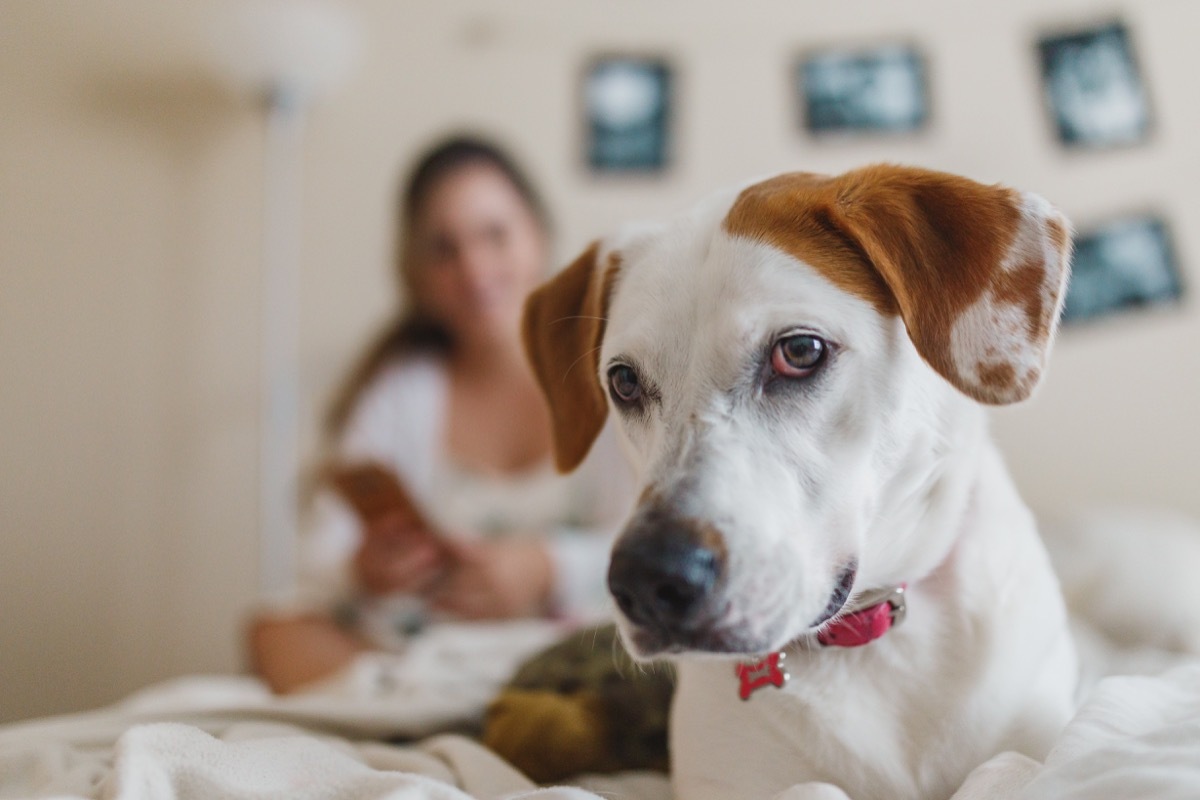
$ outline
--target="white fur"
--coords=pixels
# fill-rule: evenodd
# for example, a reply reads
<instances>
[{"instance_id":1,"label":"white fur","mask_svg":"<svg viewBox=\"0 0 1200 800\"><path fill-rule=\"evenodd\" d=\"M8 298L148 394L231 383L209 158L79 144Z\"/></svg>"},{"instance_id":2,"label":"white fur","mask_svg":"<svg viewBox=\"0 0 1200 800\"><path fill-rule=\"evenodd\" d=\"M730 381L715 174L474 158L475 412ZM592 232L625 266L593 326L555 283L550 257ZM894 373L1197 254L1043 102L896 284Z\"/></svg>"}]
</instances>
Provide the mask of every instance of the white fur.
<instances>
[{"instance_id":1,"label":"white fur","mask_svg":"<svg viewBox=\"0 0 1200 800\"><path fill-rule=\"evenodd\" d=\"M621 238L621 265L601 352L600 381L615 361L634 361L659 398L637 416L609 406L639 480L688 518L705 521L720 531L728 552L722 632L746 654L787 648L791 679L784 690L762 689L745 702L738 699L734 657L692 653L678 655L680 681L672 717L673 782L679 800L752 800L838 796L831 783L856 800L948 797L974 767L1004 749L1041 757L1071 711L1076 662L1061 597L1033 524L988 436L983 410L944 381L920 358L899 319L883 316L869 303L838 288L814 269L773 247L727 235L719 225L733 198L728 192L669 224ZM855 650L792 645L822 611L848 558L859 562L856 591L908 582L908 620L880 640ZM834 355L810 385L763 391L754 371L779 335L797 331L815 334L837 345ZM622 620L626 641L638 650L638 630ZM1005 309L984 306L971 314L1002 317Z\"/></svg>"},{"instance_id":2,"label":"white fur","mask_svg":"<svg viewBox=\"0 0 1200 800\"><path fill-rule=\"evenodd\" d=\"M1020 386L1029 385L1040 377L1043 361L1042 342L1035 341L1030 331L1031 323L1024 309L1016 304L1000 302L992 288L988 290L957 319L951 331L951 353L956 371L964 384L979 389L986 389L981 373L986 367L1009 366L1013 371L1013 384Z\"/></svg>"},{"instance_id":3,"label":"white fur","mask_svg":"<svg viewBox=\"0 0 1200 800\"><path fill-rule=\"evenodd\" d=\"M973 387L984 396L992 395L981 374L984 369L996 367L1012 367L1012 386L1030 389L1041 377L1050 342L1040 340L1035 332L1043 328L1049 331L1049 340L1053 339L1064 301L1069 274L1067 253L1056 252L1053 239L1048 234L1050 221L1058 223L1064 232L1069 231L1069 223L1047 200L1031 192L1020 195L1020 219L1016 235L1000 263L1001 273L1008 273L1034 262L1044 266L1041 287L1041 319L1031 319L1026 305L1001 301L994 286L986 289L980 298L956 320L951 331L951 356L954 367L964 385Z\"/></svg>"}]
</instances>

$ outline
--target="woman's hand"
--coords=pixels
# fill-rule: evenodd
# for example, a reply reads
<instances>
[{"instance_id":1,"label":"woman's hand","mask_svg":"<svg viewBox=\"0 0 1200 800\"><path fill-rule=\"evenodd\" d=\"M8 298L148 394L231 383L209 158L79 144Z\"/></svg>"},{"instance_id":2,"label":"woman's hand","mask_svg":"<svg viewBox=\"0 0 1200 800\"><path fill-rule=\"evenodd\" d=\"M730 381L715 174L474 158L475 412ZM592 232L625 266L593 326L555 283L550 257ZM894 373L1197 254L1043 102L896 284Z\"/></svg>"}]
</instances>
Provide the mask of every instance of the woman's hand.
<instances>
[{"instance_id":1,"label":"woman's hand","mask_svg":"<svg viewBox=\"0 0 1200 800\"><path fill-rule=\"evenodd\" d=\"M553 569L549 554L543 542L533 538L473 541L452 541L449 568L431 597L434 607L465 619L494 619L541 616L547 613L553 584Z\"/></svg>"},{"instance_id":2,"label":"woman's hand","mask_svg":"<svg viewBox=\"0 0 1200 800\"><path fill-rule=\"evenodd\" d=\"M363 540L354 559L354 569L359 585L370 594L381 595L394 593L421 594L429 591L444 573L447 565L442 550L428 532L415 526L404 514L394 514L381 517L368 524L364 530Z\"/></svg>"}]
</instances>

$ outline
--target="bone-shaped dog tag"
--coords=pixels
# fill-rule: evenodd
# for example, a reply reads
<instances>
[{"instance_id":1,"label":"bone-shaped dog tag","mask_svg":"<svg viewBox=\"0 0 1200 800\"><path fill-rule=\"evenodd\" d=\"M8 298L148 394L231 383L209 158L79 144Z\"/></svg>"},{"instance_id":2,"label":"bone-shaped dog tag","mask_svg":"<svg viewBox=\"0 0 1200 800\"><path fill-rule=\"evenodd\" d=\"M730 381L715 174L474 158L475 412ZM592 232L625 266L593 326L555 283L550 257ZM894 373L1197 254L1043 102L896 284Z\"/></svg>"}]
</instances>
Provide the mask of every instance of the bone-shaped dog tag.
<instances>
[{"instance_id":1,"label":"bone-shaped dog tag","mask_svg":"<svg viewBox=\"0 0 1200 800\"><path fill-rule=\"evenodd\" d=\"M782 688L789 678L788 674L782 663L786 657L784 652L777 652L769 655L761 661L751 664L739 664L736 668L736 674L740 681L739 696L742 700L748 700L753 693L759 689L768 686Z\"/></svg>"}]
</instances>

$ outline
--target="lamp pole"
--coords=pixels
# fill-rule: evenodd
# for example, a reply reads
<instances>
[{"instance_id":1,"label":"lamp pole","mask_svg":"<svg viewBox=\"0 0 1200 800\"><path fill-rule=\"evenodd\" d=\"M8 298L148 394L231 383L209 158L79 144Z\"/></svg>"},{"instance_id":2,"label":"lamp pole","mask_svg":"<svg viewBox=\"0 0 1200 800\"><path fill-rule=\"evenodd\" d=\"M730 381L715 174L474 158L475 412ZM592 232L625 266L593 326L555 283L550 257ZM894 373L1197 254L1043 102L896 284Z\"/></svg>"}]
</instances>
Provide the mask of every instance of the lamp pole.
<instances>
[{"instance_id":1,"label":"lamp pole","mask_svg":"<svg viewBox=\"0 0 1200 800\"><path fill-rule=\"evenodd\" d=\"M300 359L299 355L302 218L303 133L307 109L314 98L330 91L346 77L358 60L363 30L347 8L334 0L248 0L237 4L213 26L210 47L214 68L232 88L265 100L266 116L264 149L263 248L260 361L259 520L259 590L267 596L286 594L293 586L296 578L298 517Z\"/></svg>"},{"instance_id":2,"label":"lamp pole","mask_svg":"<svg viewBox=\"0 0 1200 800\"><path fill-rule=\"evenodd\" d=\"M265 136L264 176L260 415L260 532L259 577L261 591L271 596L290 590L296 573L296 533L298 529L299 423L300 368L299 349L300 270L302 229L303 139L306 106L302 93L281 85L268 91Z\"/></svg>"}]
</instances>

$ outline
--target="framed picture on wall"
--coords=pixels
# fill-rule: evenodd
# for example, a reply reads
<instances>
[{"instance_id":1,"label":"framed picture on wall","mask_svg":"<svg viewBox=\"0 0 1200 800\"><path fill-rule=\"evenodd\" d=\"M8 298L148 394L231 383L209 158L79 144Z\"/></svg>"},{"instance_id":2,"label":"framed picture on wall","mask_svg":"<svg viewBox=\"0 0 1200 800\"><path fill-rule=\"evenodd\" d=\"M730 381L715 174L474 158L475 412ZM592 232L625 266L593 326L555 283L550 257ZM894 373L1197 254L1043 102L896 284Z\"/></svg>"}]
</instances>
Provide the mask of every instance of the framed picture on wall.
<instances>
[{"instance_id":1,"label":"framed picture on wall","mask_svg":"<svg viewBox=\"0 0 1200 800\"><path fill-rule=\"evenodd\" d=\"M1161 217L1153 215L1123 217L1076 236L1072 275L1065 305L1064 323L1073 323L1089 320L1130 309L1179 301L1183 293L1178 266L1168 227Z\"/></svg>"},{"instance_id":2,"label":"framed picture on wall","mask_svg":"<svg viewBox=\"0 0 1200 800\"><path fill-rule=\"evenodd\" d=\"M797 64L795 77L803 128L814 134L847 133L890 134L915 132L925 126L929 116L927 68L921 54L911 45L893 44L865 49L839 49L807 54Z\"/></svg>"},{"instance_id":3,"label":"framed picture on wall","mask_svg":"<svg viewBox=\"0 0 1200 800\"><path fill-rule=\"evenodd\" d=\"M1122 23L1114 22L1085 30L1045 36L1038 43L1045 98L1050 116L1060 141L1070 147L1094 148L1135 144L1146 140L1151 123L1148 97L1130 42L1128 31Z\"/></svg>"},{"instance_id":4,"label":"framed picture on wall","mask_svg":"<svg viewBox=\"0 0 1200 800\"><path fill-rule=\"evenodd\" d=\"M663 57L607 56L594 59L586 69L583 84L583 111L585 120L587 165L596 173L655 173L664 170L669 164L671 153L673 91L671 67Z\"/></svg>"}]
</instances>

